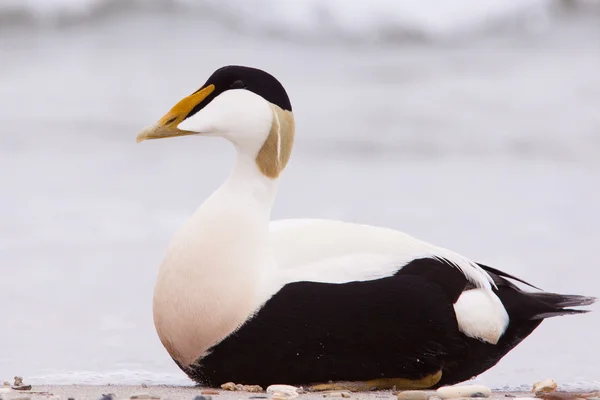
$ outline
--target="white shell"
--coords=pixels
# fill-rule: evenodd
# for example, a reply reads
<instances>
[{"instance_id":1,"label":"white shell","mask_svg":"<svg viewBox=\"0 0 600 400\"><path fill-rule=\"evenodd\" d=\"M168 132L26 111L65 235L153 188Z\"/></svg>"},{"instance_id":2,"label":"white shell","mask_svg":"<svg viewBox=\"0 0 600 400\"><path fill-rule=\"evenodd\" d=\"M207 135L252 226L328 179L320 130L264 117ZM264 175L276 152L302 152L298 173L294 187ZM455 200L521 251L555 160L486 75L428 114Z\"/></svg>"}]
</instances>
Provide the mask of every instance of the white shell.
<instances>
[{"instance_id":1,"label":"white shell","mask_svg":"<svg viewBox=\"0 0 600 400\"><path fill-rule=\"evenodd\" d=\"M299 396L298 392L298 388L290 385L275 384L277 385L270 385L266 390L267 393L273 395L271 396L275 398L286 399L292 399Z\"/></svg>"},{"instance_id":2,"label":"white shell","mask_svg":"<svg viewBox=\"0 0 600 400\"><path fill-rule=\"evenodd\" d=\"M535 383L533 387L532 392L536 393L541 392L551 392L555 391L558 385L557 386L557 382L550 378Z\"/></svg>"},{"instance_id":3,"label":"white shell","mask_svg":"<svg viewBox=\"0 0 600 400\"><path fill-rule=\"evenodd\" d=\"M491 389L483 385L465 385L463 386L448 386L437 389L436 394L442 399L454 399L462 397L489 397L491 394Z\"/></svg>"},{"instance_id":4,"label":"white shell","mask_svg":"<svg viewBox=\"0 0 600 400\"><path fill-rule=\"evenodd\" d=\"M405 391L399 392L397 396L398 400L426 400L430 397L428 393L424 391L414 390L409 390Z\"/></svg>"},{"instance_id":5,"label":"white shell","mask_svg":"<svg viewBox=\"0 0 600 400\"><path fill-rule=\"evenodd\" d=\"M349 398L351 397L351 393L347 391L331 391L333 392L328 392L323 394L323 397L338 397Z\"/></svg>"}]
</instances>

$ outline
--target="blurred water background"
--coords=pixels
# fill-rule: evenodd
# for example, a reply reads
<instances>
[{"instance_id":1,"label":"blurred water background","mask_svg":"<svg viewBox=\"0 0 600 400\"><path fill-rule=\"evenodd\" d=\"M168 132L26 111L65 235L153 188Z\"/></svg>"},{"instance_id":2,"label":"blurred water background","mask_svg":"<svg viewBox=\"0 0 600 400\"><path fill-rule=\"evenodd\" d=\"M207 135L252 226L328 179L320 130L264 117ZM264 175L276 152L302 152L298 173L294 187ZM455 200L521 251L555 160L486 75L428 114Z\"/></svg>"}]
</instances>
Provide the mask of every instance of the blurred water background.
<instances>
[{"instance_id":1,"label":"blurred water background","mask_svg":"<svg viewBox=\"0 0 600 400\"><path fill-rule=\"evenodd\" d=\"M304 217L336 218L397 228L528 280L549 291L599 296L600 266L596 252L600 243L600 1L503 0L303 0L289 1L267 0L0 0L0 379L22 374L30 383L190 383L169 358L155 335L151 314L151 296L157 269L172 233L226 177L234 151L223 141L189 138L135 144L136 132L164 114L176 101L200 87L212 71L226 63L260 67L276 75L288 88L297 120L297 144L282 183L273 218ZM546 322L494 368L476 379L495 388L528 388L533 381L553 376L565 389L600 388L600 311L582 316L557 318Z\"/></svg>"}]
</instances>

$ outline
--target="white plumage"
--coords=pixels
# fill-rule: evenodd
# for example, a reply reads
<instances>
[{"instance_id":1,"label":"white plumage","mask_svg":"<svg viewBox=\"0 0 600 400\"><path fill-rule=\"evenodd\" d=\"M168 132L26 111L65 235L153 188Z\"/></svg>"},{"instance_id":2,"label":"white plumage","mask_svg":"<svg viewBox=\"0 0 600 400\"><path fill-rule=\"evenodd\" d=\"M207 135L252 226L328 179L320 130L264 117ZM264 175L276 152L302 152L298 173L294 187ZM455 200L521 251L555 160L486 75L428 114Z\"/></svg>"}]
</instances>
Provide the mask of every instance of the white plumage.
<instances>
[{"instance_id":1,"label":"white plumage","mask_svg":"<svg viewBox=\"0 0 600 400\"><path fill-rule=\"evenodd\" d=\"M206 200L175 235L161 267L154 292L154 321L161 343L189 376L201 383L217 383L232 376L265 384L284 378L290 383L351 377L370 379L377 377L401 378L418 385L432 386L440 382L457 383L491 367L538 326L543 317L585 312L564 307L592 304L593 298L521 291L506 279L512 276L392 229L323 219L292 219L269 222L277 191L278 179L289 159L294 136L294 122L287 93L274 77L257 69L233 66L217 70L202 88L181 101L154 126L139 134L138 140L188 135L217 136L227 139L237 148L234 169L222 186ZM280 360L262 364L258 369L248 364L242 353L254 351L257 358L274 347ZM287 362L290 354L308 364L303 368L293 365L291 377L280 364ZM302 330L311 327L317 331L305 337ZM369 352L375 351L381 359L373 359ZM352 323L351 334L344 326ZM344 310L349 302L355 309Z\"/></svg>"}]
</instances>

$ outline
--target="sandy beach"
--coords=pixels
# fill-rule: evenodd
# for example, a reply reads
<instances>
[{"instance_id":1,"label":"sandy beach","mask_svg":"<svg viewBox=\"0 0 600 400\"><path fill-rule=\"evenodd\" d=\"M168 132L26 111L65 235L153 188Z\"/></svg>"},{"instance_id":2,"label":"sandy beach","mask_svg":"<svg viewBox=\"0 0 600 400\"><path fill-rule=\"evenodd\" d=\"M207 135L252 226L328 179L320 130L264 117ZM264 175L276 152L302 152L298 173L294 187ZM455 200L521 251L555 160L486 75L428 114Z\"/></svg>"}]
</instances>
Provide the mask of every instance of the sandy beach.
<instances>
[{"instance_id":1,"label":"sandy beach","mask_svg":"<svg viewBox=\"0 0 600 400\"><path fill-rule=\"evenodd\" d=\"M227 400L272 398L264 392L258 393L242 391L229 391L208 389L196 386L145 385L141 386L131 385L40 385L33 387L31 391L13 391L1 394L6 400L29 399L33 400L40 399L84 399L101 400L104 396L113 395L113 399L149 399L156 398L173 400L186 399L191 400L198 396L203 396L208 400ZM600 396L600 392L575 392L561 391L559 386L559 391L539 397L552 400L581 398L596 399ZM351 393L350 398L358 400L397 399L397 392L389 390ZM506 398L536 398L535 393L524 391L494 391L488 399L492 400ZM314 400L326 398L342 398L339 392L333 394L324 392L301 393L297 399L302 400ZM439 399L434 391L422 391L432 399Z\"/></svg>"},{"instance_id":2,"label":"sandy beach","mask_svg":"<svg viewBox=\"0 0 600 400\"><path fill-rule=\"evenodd\" d=\"M68 399L86 399L101 400L104 395L108 396L113 395L113 399L155 398L175 400L184 399L192 400L197 396L211 397L215 400L230 400L247 399L270 398L265 392L257 393L242 391L229 391L208 389L196 386L145 385L141 386L129 385L41 385L32 387L31 391L12 391L2 394L6 400L29 399L33 400L53 398ZM389 390L351 393L349 397L358 400L397 399L397 392ZM514 398L536 398L532 392L518 391L494 391L489 399ZM544 396L544 398L565 399L576 398L583 393L585 398L594 399L600 396L600 392L578 392L556 391L552 397ZM296 399L305 400L315 400L329 397L334 398L342 398L341 395L318 392L303 393ZM423 391L433 399L438 399L435 391Z\"/></svg>"}]
</instances>

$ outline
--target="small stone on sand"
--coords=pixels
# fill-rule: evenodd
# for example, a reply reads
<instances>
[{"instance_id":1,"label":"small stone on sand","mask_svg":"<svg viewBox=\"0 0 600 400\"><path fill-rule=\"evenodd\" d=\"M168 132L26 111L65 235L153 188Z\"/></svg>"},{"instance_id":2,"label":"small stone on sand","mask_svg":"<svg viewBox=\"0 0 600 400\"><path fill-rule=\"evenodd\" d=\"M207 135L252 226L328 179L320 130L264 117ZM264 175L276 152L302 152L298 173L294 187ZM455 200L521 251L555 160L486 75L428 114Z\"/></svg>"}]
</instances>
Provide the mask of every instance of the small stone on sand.
<instances>
[{"instance_id":1,"label":"small stone on sand","mask_svg":"<svg viewBox=\"0 0 600 400\"><path fill-rule=\"evenodd\" d=\"M429 396L426 392L417 390L409 390L405 391L399 392L397 396L398 400L426 400L430 397Z\"/></svg>"},{"instance_id":2,"label":"small stone on sand","mask_svg":"<svg viewBox=\"0 0 600 400\"><path fill-rule=\"evenodd\" d=\"M221 385L222 390L235 391L260 392L263 392L263 388L257 385L250 385L236 384L232 382L228 382L226 383Z\"/></svg>"},{"instance_id":3,"label":"small stone on sand","mask_svg":"<svg viewBox=\"0 0 600 400\"><path fill-rule=\"evenodd\" d=\"M210 396L195 396L193 400L212 400L212 397Z\"/></svg>"},{"instance_id":4,"label":"small stone on sand","mask_svg":"<svg viewBox=\"0 0 600 400\"><path fill-rule=\"evenodd\" d=\"M151 395L148 393L138 393L130 396L130 399L160 399L160 397L155 396Z\"/></svg>"},{"instance_id":5,"label":"small stone on sand","mask_svg":"<svg viewBox=\"0 0 600 400\"><path fill-rule=\"evenodd\" d=\"M437 389L436 394L442 399L455 399L463 397L471 398L476 397L489 397L491 394L491 389L483 385L465 385L463 386L448 386Z\"/></svg>"},{"instance_id":6,"label":"small stone on sand","mask_svg":"<svg viewBox=\"0 0 600 400\"><path fill-rule=\"evenodd\" d=\"M336 397L349 398L353 395L350 391L342 390L332 390L334 391L329 391L323 392L323 397Z\"/></svg>"},{"instance_id":7,"label":"small stone on sand","mask_svg":"<svg viewBox=\"0 0 600 400\"><path fill-rule=\"evenodd\" d=\"M549 378L535 383L533 386L532 392L537 393L542 393L540 392L546 393L555 391L558 385L557 384L553 379Z\"/></svg>"},{"instance_id":8,"label":"small stone on sand","mask_svg":"<svg viewBox=\"0 0 600 400\"><path fill-rule=\"evenodd\" d=\"M201 394L206 395L219 395L219 391L210 389L206 389L201 391Z\"/></svg>"},{"instance_id":9,"label":"small stone on sand","mask_svg":"<svg viewBox=\"0 0 600 400\"><path fill-rule=\"evenodd\" d=\"M270 385L266 390L267 394L269 394L275 399L291 399L295 398L299 396L297 387L289 385L275 384L277 385Z\"/></svg>"}]
</instances>

